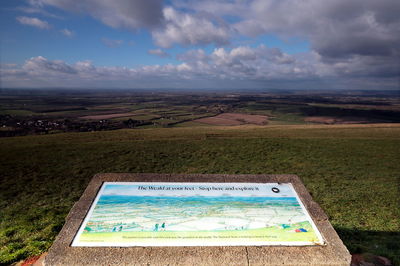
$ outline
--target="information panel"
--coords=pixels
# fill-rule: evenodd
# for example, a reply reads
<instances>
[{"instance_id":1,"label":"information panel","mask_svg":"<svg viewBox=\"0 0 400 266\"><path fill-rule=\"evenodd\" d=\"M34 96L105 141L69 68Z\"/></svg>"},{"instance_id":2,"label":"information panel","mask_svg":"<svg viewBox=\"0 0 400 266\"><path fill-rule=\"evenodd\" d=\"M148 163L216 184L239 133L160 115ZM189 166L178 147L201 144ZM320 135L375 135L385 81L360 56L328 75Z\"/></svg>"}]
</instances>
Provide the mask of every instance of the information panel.
<instances>
[{"instance_id":1,"label":"information panel","mask_svg":"<svg viewBox=\"0 0 400 266\"><path fill-rule=\"evenodd\" d=\"M104 182L97 196L73 241L72 246L113 246L118 247L141 246L241 246L286 245L294 246L307 245L320 245L324 244L322 237L299 198L291 184L265 183L188 183Z\"/></svg>"}]
</instances>

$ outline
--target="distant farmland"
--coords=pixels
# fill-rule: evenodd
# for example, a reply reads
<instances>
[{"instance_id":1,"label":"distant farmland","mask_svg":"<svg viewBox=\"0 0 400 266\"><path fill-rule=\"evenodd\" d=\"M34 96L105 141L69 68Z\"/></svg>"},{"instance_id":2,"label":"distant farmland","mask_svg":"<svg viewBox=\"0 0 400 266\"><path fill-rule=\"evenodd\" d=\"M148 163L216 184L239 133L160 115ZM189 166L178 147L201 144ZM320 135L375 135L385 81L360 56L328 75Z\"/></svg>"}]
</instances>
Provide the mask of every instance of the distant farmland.
<instances>
[{"instance_id":1,"label":"distant farmland","mask_svg":"<svg viewBox=\"0 0 400 266\"><path fill-rule=\"evenodd\" d=\"M70 91L42 91L33 93L28 90L17 91L13 90L2 90L0 94L0 137L16 136L38 134L54 134L64 132L83 132L112 130L128 128L201 127L205 125L212 126L232 126L245 124L264 125L346 124L393 123L400 123L400 98L391 92L382 93L366 92L360 92L349 95L339 91L335 92L334 98L331 94L322 94L296 91L284 93L262 92L243 93L225 92L176 92L160 91L156 93L145 91L88 91L84 92Z\"/></svg>"}]
</instances>

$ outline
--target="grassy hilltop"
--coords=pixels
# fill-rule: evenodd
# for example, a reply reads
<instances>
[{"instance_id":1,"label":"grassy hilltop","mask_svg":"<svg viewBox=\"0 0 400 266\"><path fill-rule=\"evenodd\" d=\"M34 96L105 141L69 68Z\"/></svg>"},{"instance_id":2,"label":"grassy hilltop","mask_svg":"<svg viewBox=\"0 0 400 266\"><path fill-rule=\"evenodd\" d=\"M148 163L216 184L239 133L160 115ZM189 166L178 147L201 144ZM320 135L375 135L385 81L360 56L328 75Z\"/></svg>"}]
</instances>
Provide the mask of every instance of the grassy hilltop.
<instances>
[{"instance_id":1,"label":"grassy hilltop","mask_svg":"<svg viewBox=\"0 0 400 266\"><path fill-rule=\"evenodd\" d=\"M0 163L0 264L7 264L46 251L63 225L67 213L80 196L93 175L102 172L114 172L199 173L256 174L298 174L312 195L325 211L341 238L352 253L369 252L387 257L400 264L400 212L399 208L400 136L400 124L372 124L367 125L318 125L211 127L123 130L16 137L0 139L1 158Z\"/></svg>"}]
</instances>

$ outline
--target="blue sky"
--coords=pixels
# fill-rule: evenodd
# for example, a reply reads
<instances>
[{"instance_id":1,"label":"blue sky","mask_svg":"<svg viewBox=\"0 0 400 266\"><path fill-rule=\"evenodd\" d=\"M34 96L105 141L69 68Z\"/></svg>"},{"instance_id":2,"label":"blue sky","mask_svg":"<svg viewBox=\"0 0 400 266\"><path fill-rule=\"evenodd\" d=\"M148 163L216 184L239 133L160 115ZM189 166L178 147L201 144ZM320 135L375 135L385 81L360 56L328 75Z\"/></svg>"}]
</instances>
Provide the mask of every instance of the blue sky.
<instances>
[{"instance_id":1,"label":"blue sky","mask_svg":"<svg viewBox=\"0 0 400 266\"><path fill-rule=\"evenodd\" d=\"M350 3L343 0L328 0L323 4L316 0L297 1L283 0L230 0L210 1L172 0L168 1L154 0L144 1L132 0L99 1L95 0L5 0L0 3L0 38L1 88L35 88L39 87L92 88L112 87L119 88L223 88L342 89L398 89L400 42L400 20L396 14L400 7L399 1L384 1L356 0Z\"/></svg>"}]
</instances>

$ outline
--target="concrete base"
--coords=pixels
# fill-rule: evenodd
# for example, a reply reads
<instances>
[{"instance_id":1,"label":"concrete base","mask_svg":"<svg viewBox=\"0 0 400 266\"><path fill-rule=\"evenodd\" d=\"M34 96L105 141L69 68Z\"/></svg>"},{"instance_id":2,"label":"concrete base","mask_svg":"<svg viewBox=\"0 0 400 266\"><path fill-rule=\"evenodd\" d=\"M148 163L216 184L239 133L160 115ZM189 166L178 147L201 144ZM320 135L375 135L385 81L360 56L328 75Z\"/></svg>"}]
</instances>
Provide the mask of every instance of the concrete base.
<instances>
[{"instance_id":1,"label":"concrete base","mask_svg":"<svg viewBox=\"0 0 400 266\"><path fill-rule=\"evenodd\" d=\"M328 218L318 204L314 202L299 178L294 175L221 175L185 174L116 174L99 174L94 176L81 198L72 208L66 219L66 223L57 237L44 261L44 265L284 265L350 265L351 256L346 248L329 222ZM322 246L246 246L235 247L231 246L223 247L129 247L125 248L107 247L70 247L72 241L85 217L103 182L216 182L221 183L225 182L270 183L292 183L298 195L324 238L326 245Z\"/></svg>"}]
</instances>

